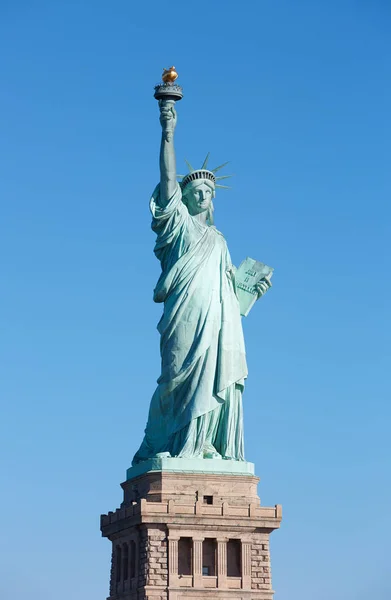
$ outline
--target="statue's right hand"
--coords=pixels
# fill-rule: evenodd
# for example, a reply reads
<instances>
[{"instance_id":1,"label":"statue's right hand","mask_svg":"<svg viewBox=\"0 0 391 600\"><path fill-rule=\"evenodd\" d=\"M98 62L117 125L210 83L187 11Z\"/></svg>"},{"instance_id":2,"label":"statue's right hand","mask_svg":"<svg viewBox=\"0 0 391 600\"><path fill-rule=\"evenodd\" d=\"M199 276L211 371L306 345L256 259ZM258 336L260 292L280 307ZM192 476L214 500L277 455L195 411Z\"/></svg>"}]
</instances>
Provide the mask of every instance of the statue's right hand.
<instances>
[{"instance_id":1,"label":"statue's right hand","mask_svg":"<svg viewBox=\"0 0 391 600\"><path fill-rule=\"evenodd\" d=\"M173 131L175 128L177 120L177 116L176 111L172 102L168 103L163 100L159 100L160 116L160 121L163 131Z\"/></svg>"}]
</instances>

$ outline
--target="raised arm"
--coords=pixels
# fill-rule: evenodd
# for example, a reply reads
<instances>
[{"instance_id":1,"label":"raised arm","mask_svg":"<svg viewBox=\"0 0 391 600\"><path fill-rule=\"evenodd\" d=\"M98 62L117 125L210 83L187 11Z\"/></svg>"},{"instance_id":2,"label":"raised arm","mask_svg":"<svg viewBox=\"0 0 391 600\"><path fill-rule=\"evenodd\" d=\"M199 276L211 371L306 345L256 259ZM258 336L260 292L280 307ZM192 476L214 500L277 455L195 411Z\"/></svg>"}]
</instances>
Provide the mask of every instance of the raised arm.
<instances>
[{"instance_id":1,"label":"raised arm","mask_svg":"<svg viewBox=\"0 0 391 600\"><path fill-rule=\"evenodd\" d=\"M173 195L176 188L176 162L174 146L174 134L177 118L174 106L174 102L165 99L159 101L160 115L160 121L162 128L162 133L160 155L160 195L159 204L164 208L168 203L170 199Z\"/></svg>"}]
</instances>

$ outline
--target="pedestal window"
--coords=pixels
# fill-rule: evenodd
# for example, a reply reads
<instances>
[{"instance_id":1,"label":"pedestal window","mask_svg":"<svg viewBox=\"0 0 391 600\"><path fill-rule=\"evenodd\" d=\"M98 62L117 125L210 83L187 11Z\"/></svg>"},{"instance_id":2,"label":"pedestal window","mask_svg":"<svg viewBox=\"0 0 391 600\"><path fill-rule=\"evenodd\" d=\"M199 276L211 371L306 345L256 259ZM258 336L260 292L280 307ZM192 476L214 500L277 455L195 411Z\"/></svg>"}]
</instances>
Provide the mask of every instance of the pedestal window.
<instances>
[{"instance_id":1,"label":"pedestal window","mask_svg":"<svg viewBox=\"0 0 391 600\"><path fill-rule=\"evenodd\" d=\"M209 538L205 538L203 542L202 551L202 576L216 576L216 554L217 546L216 539Z\"/></svg>"},{"instance_id":2,"label":"pedestal window","mask_svg":"<svg viewBox=\"0 0 391 600\"><path fill-rule=\"evenodd\" d=\"M227 577L242 577L241 558L241 541L237 539L230 539L227 543Z\"/></svg>"},{"instance_id":3,"label":"pedestal window","mask_svg":"<svg viewBox=\"0 0 391 600\"><path fill-rule=\"evenodd\" d=\"M129 569L130 579L133 579L136 575L136 544L134 540L129 541Z\"/></svg>"},{"instance_id":4,"label":"pedestal window","mask_svg":"<svg viewBox=\"0 0 391 600\"><path fill-rule=\"evenodd\" d=\"M178 542L178 575L183 576L191 576L193 571L192 566L193 560L192 556L193 552L193 545L191 537L181 537Z\"/></svg>"},{"instance_id":5,"label":"pedestal window","mask_svg":"<svg viewBox=\"0 0 391 600\"><path fill-rule=\"evenodd\" d=\"M122 577L124 581L127 581L129 577L129 547L127 543L126 542L123 546L122 553Z\"/></svg>"}]
</instances>

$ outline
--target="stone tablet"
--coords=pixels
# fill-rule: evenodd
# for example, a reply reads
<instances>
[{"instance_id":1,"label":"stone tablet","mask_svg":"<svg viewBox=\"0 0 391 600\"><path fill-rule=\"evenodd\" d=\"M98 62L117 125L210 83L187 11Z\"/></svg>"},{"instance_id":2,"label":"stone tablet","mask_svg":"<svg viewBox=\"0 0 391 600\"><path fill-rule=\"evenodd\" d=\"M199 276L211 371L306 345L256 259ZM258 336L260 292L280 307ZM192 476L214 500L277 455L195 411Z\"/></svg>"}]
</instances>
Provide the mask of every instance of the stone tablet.
<instances>
[{"instance_id":1,"label":"stone tablet","mask_svg":"<svg viewBox=\"0 0 391 600\"><path fill-rule=\"evenodd\" d=\"M256 301L258 296L256 288L256 284L263 279L266 278L270 280L274 269L263 263L247 257L240 265L235 274L235 279L237 291L237 295L239 300L241 313L242 316L247 316L250 310Z\"/></svg>"}]
</instances>

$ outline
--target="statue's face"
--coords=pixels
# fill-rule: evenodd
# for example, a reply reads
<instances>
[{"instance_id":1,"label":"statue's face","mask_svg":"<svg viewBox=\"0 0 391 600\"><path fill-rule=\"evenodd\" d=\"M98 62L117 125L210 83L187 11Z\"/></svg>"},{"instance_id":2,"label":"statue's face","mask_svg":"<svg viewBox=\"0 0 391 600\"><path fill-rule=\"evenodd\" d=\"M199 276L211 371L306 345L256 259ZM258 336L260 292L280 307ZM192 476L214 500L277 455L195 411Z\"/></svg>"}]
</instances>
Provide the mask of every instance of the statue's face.
<instances>
[{"instance_id":1,"label":"statue's face","mask_svg":"<svg viewBox=\"0 0 391 600\"><path fill-rule=\"evenodd\" d=\"M194 216L203 212L209 210L215 195L215 189L213 183L208 180L196 180L189 183L185 188L183 195L184 202L186 204L190 214Z\"/></svg>"}]
</instances>

